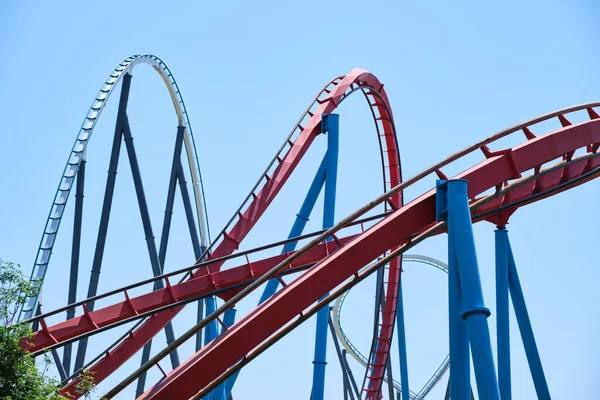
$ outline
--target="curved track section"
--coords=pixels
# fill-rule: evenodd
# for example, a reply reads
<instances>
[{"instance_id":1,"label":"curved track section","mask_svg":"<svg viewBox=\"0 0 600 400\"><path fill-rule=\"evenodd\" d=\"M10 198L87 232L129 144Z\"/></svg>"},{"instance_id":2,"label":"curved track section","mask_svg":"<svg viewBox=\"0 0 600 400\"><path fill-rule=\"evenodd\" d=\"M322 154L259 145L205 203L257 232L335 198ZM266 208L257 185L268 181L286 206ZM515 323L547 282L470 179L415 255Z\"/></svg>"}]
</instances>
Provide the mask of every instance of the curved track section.
<instances>
[{"instance_id":1,"label":"curved track section","mask_svg":"<svg viewBox=\"0 0 600 400\"><path fill-rule=\"evenodd\" d=\"M274 296L241 319L146 392L140 399L200 398L218 385L320 309L387 263L427 237L444 231L446 224L435 220L436 192L434 188L407 204L391 212L375 225L346 243L337 243L338 248L285 286ZM469 180L468 195L474 222L486 220L502 224L518 208L577 186L600 176L600 118L592 108L599 105L595 103L556 112L503 131L456 154L402 183L349 216L287 258L228 301L202 322L156 356L142 369L147 368L178 346L197 330L218 317L269 279L273 278L289 264L344 227L383 202L388 202L402 190L434 173L443 177L442 167L476 150L480 150L484 160L452 178ZM519 130L523 132L526 140L515 147L493 151L487 145ZM532 132L532 126L541 121L557 117L563 128L538 136ZM568 121L564 114L587 108L591 120L574 124ZM106 396L111 397L141 372L137 370ZM394 247L398 248L372 264L379 256ZM378 398L378 393L367 392L367 399ZM227 241L233 246L235 237ZM331 294L319 301L327 292Z\"/></svg>"},{"instance_id":2,"label":"curved track section","mask_svg":"<svg viewBox=\"0 0 600 400\"><path fill-rule=\"evenodd\" d=\"M321 132L321 115L332 113L342 101L357 90L361 90L367 99L377 126L378 136L384 173L384 183L388 189L401 183L400 161L393 119L384 87L375 76L363 69L355 69L345 76L334 79L319 95L307 109L244 202L204 254L208 260L226 257L236 251L242 241L261 217L283 186L314 140ZM97 362L88 368L94 373L95 382L99 383L132 356L178 314L183 305L154 315L110 350ZM198 264L199 270L185 277L189 278L211 274L219 271L223 263L219 261L206 266ZM399 277L400 263L394 261L395 269L390 275L388 287L396 291L396 282ZM388 206L397 209L402 203L402 193L398 191L388 198ZM395 301L384 311L386 320L395 319ZM63 388L62 394L71 393L78 382L76 378ZM375 364L374 371L378 376L373 382L380 382L383 376L383 368ZM391 337L392 329L387 327L380 338ZM387 358L387 351L377 353L377 359ZM214 290L220 289L214 284Z\"/></svg>"},{"instance_id":3,"label":"curved track section","mask_svg":"<svg viewBox=\"0 0 600 400\"><path fill-rule=\"evenodd\" d=\"M350 289L337 299L333 307L333 322L336 335L348 353L359 363L366 368L368 367L368 360L349 339L342 328L341 323L341 319L342 309L345 299L350 292ZM418 393L410 392L410 400L423 400L441 379L449 367L449 358L447 355L444 360L431 377ZM420 263L429 265L447 273L448 268L447 264L433 258L417 255L412 255L404 254L402 258L403 263L410 262ZM401 383L393 380L393 386L399 394L401 391ZM389 381L387 374L384 378L384 382Z\"/></svg>"},{"instance_id":4,"label":"curved track section","mask_svg":"<svg viewBox=\"0 0 600 400\"><path fill-rule=\"evenodd\" d=\"M55 241L69 196L75 180L79 166L83 158L97 121L114 89L123 76L128 73L137 65L143 63L150 65L156 70L163 80L168 90L176 112L179 126L185 126L184 140L188 162L191 174L196 205L196 211L201 233L202 246L206 248L209 238L205 203L199 164L190 122L180 90L172 74L164 62L154 55L133 55L119 63L109 75L102 85L91 106L78 133L61 178L47 219L30 278L33 281L43 282L47 271ZM36 308L39 295L27 299L20 312L19 321L31 318Z\"/></svg>"}]
</instances>

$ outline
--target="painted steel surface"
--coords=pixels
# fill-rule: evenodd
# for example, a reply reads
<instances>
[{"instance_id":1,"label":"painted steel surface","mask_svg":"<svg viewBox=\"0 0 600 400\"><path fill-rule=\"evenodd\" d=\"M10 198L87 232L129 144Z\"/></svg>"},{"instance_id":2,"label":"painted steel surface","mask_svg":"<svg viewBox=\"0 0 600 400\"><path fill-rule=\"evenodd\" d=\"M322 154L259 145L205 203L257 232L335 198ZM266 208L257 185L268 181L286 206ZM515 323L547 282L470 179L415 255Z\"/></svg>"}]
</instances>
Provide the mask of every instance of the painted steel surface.
<instances>
[{"instance_id":1,"label":"painted steel surface","mask_svg":"<svg viewBox=\"0 0 600 400\"><path fill-rule=\"evenodd\" d=\"M206 217L206 209L199 164L190 122L180 90L171 72L163 61L154 55L134 55L124 60L116 66L103 83L90 108L78 133L59 183L45 226L35 260L30 279L43 282L50 260L52 251L68 199L76 177L79 166L82 160L96 124L112 92L124 75L132 71L135 66L142 63L152 66L162 78L171 96L178 120L177 124L185 127L184 141L192 180L196 203L196 211L200 226L201 238L205 247L209 239ZM39 297L35 296L28 299L21 309L19 320L25 320L31 318Z\"/></svg>"},{"instance_id":2,"label":"painted steel surface","mask_svg":"<svg viewBox=\"0 0 600 400\"><path fill-rule=\"evenodd\" d=\"M332 113L347 96L358 90L362 90L369 103L376 124L383 163L384 177L386 188L391 188L401 182L399 153L392 116L384 87L375 76L363 69L355 69L343 78L337 78L326 87L305 112L303 116L281 147L279 152L237 212L206 252L211 252L209 259L221 257L231 254L238 249L239 245L259 219L281 189L315 138L319 135L322 115ZM89 369L94 372L95 381L99 383L137 352L140 348L161 330L183 308L178 307L154 315ZM215 263L203 268L199 263L200 274L210 273L219 271L222 263ZM63 387L62 394L71 393L78 383L77 379ZM396 206L401 203L401 191L390 196L390 202ZM374 372L376 377L375 382L381 384L384 367L377 367ZM396 292L395 280L400 273L390 276L388 286ZM387 311L386 315L395 318L395 302L389 302L389 308L394 307L393 312ZM376 357L387 357L387 353L381 352ZM393 330L387 329L385 334L390 335Z\"/></svg>"},{"instance_id":3,"label":"painted steel surface","mask_svg":"<svg viewBox=\"0 0 600 400\"><path fill-rule=\"evenodd\" d=\"M362 90L370 105L378 132L386 192L296 252L265 260L261 276L248 263L237 268L220 271L223 262L197 263L198 268L182 286L169 284L158 296L151 292L138 304L150 311L181 300L173 288L186 289L191 297L221 291L227 303L208 316L205 324L226 313L233 303L249 294L264 279L272 278L316 249L314 259L298 278L281 289L279 293L223 332L140 398L202 397L239 368L323 306L317 300L331 290L328 302L384 264L369 264L385 253L385 262L390 263L385 291L386 301L372 345L368 372L363 389L369 399L378 398L383 380L396 313L400 260L394 257L430 235L442 232L445 226L435 223L435 191L429 191L407 205L402 204L402 190L433 173L446 179L440 168L476 150L480 150L487 159L455 177L469 180L469 205L475 221L486 220L502 226L517 208L587 182L599 175L600 122L593 103L555 112L501 132L456 154L402 183L399 154L392 114L383 86L373 75L363 70L353 70L349 75L335 79L326 87L307 110L242 205L206 253L213 260L233 254L284 185L320 130L321 114L332 112L352 92ZM179 306L154 314L90 368L97 383L113 372L163 328L184 306ZM98 311L98 319L83 318L71 320L90 324L83 330L74 325L44 326L37 336L39 350L58 343L56 332L65 341L99 328L96 322L104 318L105 326L128 319L139 310L125 293L127 301ZM392 211L374 226L360 234L331 242L332 248L320 244L320 240L332 235L379 204L385 204ZM75 176L67 171L79 163L96 120L85 117L92 122L84 138L78 138L72 154L78 154L67 167L63 179L71 179L56 194L66 201ZM522 144L509 149L493 151L486 146L496 140L522 130L526 139ZM564 128L536 137L530 129L535 123L557 117ZM121 74L143 60L135 58L117 68L118 73L107 80L111 82L100 104L100 111ZM591 121L571 125L564 114L587 108ZM60 217L53 232L45 232L42 242L53 245ZM45 264L37 264L32 275L45 273L49 254ZM219 287L214 278L222 274L229 282ZM79 382L75 379L62 389L66 394ZM51 215L57 205L63 207L56 210L61 217L65 205L55 200ZM180 94L171 92L175 104ZM170 83L170 73L161 77ZM532 177L521 177L532 169ZM583 154L574 155L576 150L582 150Z\"/></svg>"},{"instance_id":4,"label":"painted steel surface","mask_svg":"<svg viewBox=\"0 0 600 400\"><path fill-rule=\"evenodd\" d=\"M394 246L410 243L413 237L436 225L436 205L435 190L431 190L405 206L393 212L382 221L339 248L325 259L308 270L280 291L276 297L272 298L236 323L223 335L198 352L141 397L143 399L165 399L174 393L182 397L201 396L215 382L234 371L230 367L242 358L249 358L260 346L280 329L313 306L323 294L334 289L359 272L361 268ZM469 186L467 196L474 208L488 189L513 187L515 192L507 192L493 201L483 204L478 211L488 211L487 219L504 210L501 206L518 201L526 204L578 185L597 176L600 159L596 151L600 144L600 120L594 119L582 123L570 125L545 135L530 139L506 151L494 153L486 149L482 152L489 158L453 178L468 180ZM542 173L541 166L557 158L561 158L555 171L524 182L519 182L522 173L533 169ZM583 156L573 157L574 152L579 149L586 151ZM389 193L365 207L389 197ZM562 161L563 156L573 163L567 164ZM194 388L205 387L197 393Z\"/></svg>"}]
</instances>

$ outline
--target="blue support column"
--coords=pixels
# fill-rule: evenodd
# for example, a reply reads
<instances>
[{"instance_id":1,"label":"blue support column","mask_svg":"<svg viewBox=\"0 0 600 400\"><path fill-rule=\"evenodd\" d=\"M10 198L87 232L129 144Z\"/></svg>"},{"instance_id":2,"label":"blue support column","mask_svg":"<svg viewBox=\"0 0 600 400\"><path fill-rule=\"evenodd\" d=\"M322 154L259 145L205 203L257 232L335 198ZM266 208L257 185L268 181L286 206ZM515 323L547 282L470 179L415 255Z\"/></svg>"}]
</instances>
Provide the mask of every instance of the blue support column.
<instances>
[{"instance_id":1,"label":"blue support column","mask_svg":"<svg viewBox=\"0 0 600 400\"><path fill-rule=\"evenodd\" d=\"M327 154L323 159L317 171L298 214L288 236L288 239L299 236L302 234L307 222L308 222L313 209L325 181L325 174L327 166ZM259 305L272 296L277 290L279 282L277 279L271 279L267 284L259 302ZM285 254L287 250L288 252L294 251L297 245L297 242L292 242L285 245L280 254Z\"/></svg>"},{"instance_id":2,"label":"blue support column","mask_svg":"<svg viewBox=\"0 0 600 400\"><path fill-rule=\"evenodd\" d=\"M218 336L217 320L213 320L205 329L204 338L204 345L206 345ZM213 313L216 309L216 298L213 296L205 299L206 313L207 316ZM202 399L207 400L220 400L219 392L215 392L216 388Z\"/></svg>"},{"instance_id":3,"label":"blue support column","mask_svg":"<svg viewBox=\"0 0 600 400\"><path fill-rule=\"evenodd\" d=\"M339 115L335 114L323 115L322 124L322 131L327 133L327 166L325 176L323 227L325 229L329 228L334 225L337 178L339 139ZM328 315L328 307L323 307L317 314L315 345L315 352L313 364L313 373L312 400L324 400L324 390L326 366L327 333Z\"/></svg>"},{"instance_id":4,"label":"blue support column","mask_svg":"<svg viewBox=\"0 0 600 400\"><path fill-rule=\"evenodd\" d=\"M301 235L309 219L315 204L325 181L325 173L327 165L327 156L326 154L320 165L310 186L304 201L298 213L287 239L296 237ZM268 281L259 301L259 305L275 294L278 288L279 281L275 278ZM229 396L240 371L236 371L231 377L227 379L225 386L226 390L226 395ZM288 252L294 251L298 242L291 242L283 246L281 254Z\"/></svg>"},{"instance_id":5,"label":"blue support column","mask_svg":"<svg viewBox=\"0 0 600 400\"><path fill-rule=\"evenodd\" d=\"M304 201L298 213L288 236L288 238L296 237L301 235L309 219L317 199L326 180L327 172L337 178L338 131L338 127L339 115L332 114L323 118L323 125L325 128L326 120L333 115L335 116L335 163L335 169L333 170L328 156L330 152L330 137L328 137L328 150L321 163L310 186ZM277 279L271 279L267 284L262 294L258 304L261 304L275 294L278 288L279 282ZM237 370L225 383L225 396L228 398L239 374ZM285 245L281 252L283 254L294 251L298 242L292 242ZM334 215L329 216L326 206L323 219L325 225L325 218L331 219L331 223L328 227L333 226ZM327 315L325 315L325 340L327 336ZM327 189L326 187L325 200L326 205L332 194L327 195ZM335 181L333 187L333 202L335 202ZM333 214L335 204L328 211ZM207 304L207 315L210 314ZM330 191L332 190L330 185Z\"/></svg>"},{"instance_id":6,"label":"blue support column","mask_svg":"<svg viewBox=\"0 0 600 400\"><path fill-rule=\"evenodd\" d=\"M499 227L495 232L496 283L496 310L497 332L497 350L498 372L498 381L501 398L503 400L511 400L511 375L510 352L509 299L508 268L508 238L506 229Z\"/></svg>"},{"instance_id":7,"label":"blue support column","mask_svg":"<svg viewBox=\"0 0 600 400\"><path fill-rule=\"evenodd\" d=\"M508 283L517 321L522 339L538 399L545 400L550 400L551 398L537 347L533 331L526 306L522 289L516 268L516 266L508 238L507 239L508 261Z\"/></svg>"},{"instance_id":8,"label":"blue support column","mask_svg":"<svg viewBox=\"0 0 600 400\"><path fill-rule=\"evenodd\" d=\"M469 394L470 384L470 360L469 337L466 322L462 318L462 298L458 268L453 241L449 240L448 245L448 282L449 304L449 337L450 361L450 398L460 400L467 400L470 398Z\"/></svg>"},{"instance_id":9,"label":"blue support column","mask_svg":"<svg viewBox=\"0 0 600 400\"><path fill-rule=\"evenodd\" d=\"M218 334L217 321L215 320L208 324L206 329L205 336L204 345L206 345L215 338L216 338ZM206 314L207 316L213 313L216 309L216 298L213 296L206 299L205 303L206 307Z\"/></svg>"},{"instance_id":10,"label":"blue support column","mask_svg":"<svg viewBox=\"0 0 600 400\"><path fill-rule=\"evenodd\" d=\"M437 188L437 219L448 221L448 237L450 253L449 266L454 271L449 271L449 279L455 281L458 276L462 301L462 317L466 322L473 360L474 369L477 383L479 398L483 400L500 400L500 397L487 319L490 314L490 310L485 307L479 273L470 213L466 180L451 180L439 182ZM451 369L451 378L450 389L453 400L469 399L467 397L453 397L455 380ZM452 294L456 294L455 283L450 283L449 289L454 289ZM457 321L450 320L451 332ZM453 303L456 299L451 299L451 311ZM452 346L450 360L453 359ZM467 386L463 393L469 391ZM464 332L462 340L464 343Z\"/></svg>"},{"instance_id":11,"label":"blue support column","mask_svg":"<svg viewBox=\"0 0 600 400\"><path fill-rule=\"evenodd\" d=\"M402 396L402 400L410 399L409 393L408 368L405 327L404 318L403 294L402 291L402 277L398 283L397 306L397 311L396 315L398 343L400 363L401 386ZM391 380L391 377L387 378Z\"/></svg>"}]
</instances>

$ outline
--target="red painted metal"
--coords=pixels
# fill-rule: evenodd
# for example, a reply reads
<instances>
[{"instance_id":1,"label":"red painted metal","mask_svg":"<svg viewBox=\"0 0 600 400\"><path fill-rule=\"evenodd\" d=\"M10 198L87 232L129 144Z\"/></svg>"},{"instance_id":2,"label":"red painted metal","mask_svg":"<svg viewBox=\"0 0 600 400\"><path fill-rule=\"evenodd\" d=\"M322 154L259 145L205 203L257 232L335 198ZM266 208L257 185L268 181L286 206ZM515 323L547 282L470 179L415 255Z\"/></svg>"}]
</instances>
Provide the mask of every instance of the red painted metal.
<instances>
[{"instance_id":1,"label":"red painted metal","mask_svg":"<svg viewBox=\"0 0 600 400\"><path fill-rule=\"evenodd\" d=\"M302 129L295 141L289 143L290 147L284 157L279 158L277 166L270 176L265 174L264 183L258 194L253 193L253 199L248 207L237 215L237 220L230 230L222 235L222 240L211 255L213 259L232 254L257 222L283 186L320 131L321 115L332 113L345 96L356 88L364 88L367 99L374 102L369 102L375 121L381 126L380 141L382 156L387 162L384 174L387 178L387 184L393 186L401 181L399 151L396 140L391 109L383 86L375 76L362 69L355 69L338 81L334 81L335 87L323 100L317 100L319 106L314 112L306 111L311 117ZM123 364L180 312L183 306L155 314L126 339L89 369L94 375L95 382L99 383ZM80 380L74 379L62 389L61 394L79 398L74 392ZM199 269L201 275L219 271L222 264L217 263ZM394 196L397 205L401 205L401 192Z\"/></svg>"},{"instance_id":2,"label":"red painted metal","mask_svg":"<svg viewBox=\"0 0 600 400\"><path fill-rule=\"evenodd\" d=\"M173 304L179 301L195 298L204 295L208 295L217 290L225 290L215 294L226 301L243 289L242 283L247 285L267 272L294 252L290 252L260 260L246 263L236 267L200 276L197 272L193 278L178 284L168 285L164 288L146 294L131 298L124 292L125 300L123 301L48 327L42 322L43 329L33 333L31 338L22 338L20 347L31 352L35 352L76 337L117 323L140 314ZM339 246L336 242L329 242L315 247L289 264L288 269L300 267L320 261ZM347 243L353 236L337 239L340 245Z\"/></svg>"},{"instance_id":3,"label":"red painted metal","mask_svg":"<svg viewBox=\"0 0 600 400\"><path fill-rule=\"evenodd\" d=\"M321 296L335 288L381 254L393 247L408 242L413 235L420 233L435 224L435 188L406 205L398 209L377 224L335 251L325 259L309 269L274 296L233 325L229 330L203 348L138 399L154 399L189 398L197 394L199 390L205 388L239 360L245 357L294 318L316 302ZM580 124L570 125L551 133L531 139L507 151L498 153L455 177L469 180L469 198L474 200L488 189L504 185L519 178L520 174L532 169L540 170L541 165L581 149L595 149L600 142L600 120L592 120ZM531 198L531 202L540 200L531 196L548 190L575 179L585 171L597 168L600 164L600 156L562 167L527 184L516 187L510 201ZM375 392L371 392L367 398L376 398ZM493 201L486 206L493 210Z\"/></svg>"}]
</instances>

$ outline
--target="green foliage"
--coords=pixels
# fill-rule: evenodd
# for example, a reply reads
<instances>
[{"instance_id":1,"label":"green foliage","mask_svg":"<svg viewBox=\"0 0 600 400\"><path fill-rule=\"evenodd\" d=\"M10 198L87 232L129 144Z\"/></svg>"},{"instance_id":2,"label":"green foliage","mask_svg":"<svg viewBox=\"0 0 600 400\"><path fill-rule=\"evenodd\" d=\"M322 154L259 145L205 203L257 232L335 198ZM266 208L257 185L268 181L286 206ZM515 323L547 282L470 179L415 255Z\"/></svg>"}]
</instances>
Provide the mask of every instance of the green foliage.
<instances>
[{"instance_id":1,"label":"green foliage","mask_svg":"<svg viewBox=\"0 0 600 400\"><path fill-rule=\"evenodd\" d=\"M22 274L18 265L10 262L5 262L0 259L0 399L11 400L56 400L65 398L58 394L57 387L58 382L46 375L52 362L47 355L40 357L40 368L38 369L35 361L28 352L22 349L20 345L21 337L31 337L31 329L25 325L14 325L16 321L20 307L28 296L33 295L39 290L38 286L29 282Z\"/></svg>"}]
</instances>

